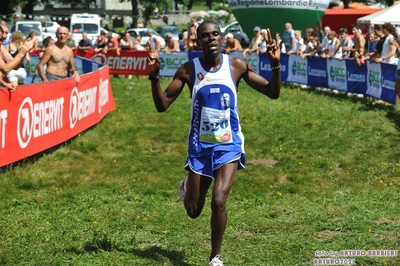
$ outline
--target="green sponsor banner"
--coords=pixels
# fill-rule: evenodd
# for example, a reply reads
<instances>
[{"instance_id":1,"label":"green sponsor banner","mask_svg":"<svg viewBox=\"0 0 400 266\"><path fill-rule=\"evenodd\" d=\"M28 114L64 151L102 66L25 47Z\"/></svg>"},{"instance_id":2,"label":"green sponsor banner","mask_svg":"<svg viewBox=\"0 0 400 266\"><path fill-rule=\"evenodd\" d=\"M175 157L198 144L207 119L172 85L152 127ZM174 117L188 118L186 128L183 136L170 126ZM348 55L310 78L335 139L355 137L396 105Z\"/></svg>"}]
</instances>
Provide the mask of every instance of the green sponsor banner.
<instances>
[{"instance_id":1,"label":"green sponsor banner","mask_svg":"<svg viewBox=\"0 0 400 266\"><path fill-rule=\"evenodd\" d=\"M256 0L228 0L232 12L250 39L254 36L253 32L254 26L259 26L263 29L270 28L272 36L277 32L282 34L285 28L285 23L290 22L293 26L293 30L303 30L302 36L305 37L305 28L315 28L324 14L329 5L329 0L321 0L317 1L311 0L305 1L307 0L264 0L260 1Z\"/></svg>"}]
</instances>

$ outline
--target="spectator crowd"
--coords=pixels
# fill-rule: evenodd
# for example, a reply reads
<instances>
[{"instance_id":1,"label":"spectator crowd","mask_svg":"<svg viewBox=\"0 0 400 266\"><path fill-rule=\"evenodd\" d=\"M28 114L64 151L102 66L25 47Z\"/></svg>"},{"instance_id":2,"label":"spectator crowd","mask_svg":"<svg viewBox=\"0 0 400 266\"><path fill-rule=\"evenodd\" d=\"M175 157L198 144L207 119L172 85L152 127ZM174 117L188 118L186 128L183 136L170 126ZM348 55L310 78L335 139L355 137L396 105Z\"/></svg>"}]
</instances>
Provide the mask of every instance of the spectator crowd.
<instances>
[{"instance_id":1,"label":"spectator crowd","mask_svg":"<svg viewBox=\"0 0 400 266\"><path fill-rule=\"evenodd\" d=\"M114 50L119 57L121 50L136 50L140 51L147 50L157 53L161 51L166 52L199 51L197 31L198 23L193 18L188 26L188 30L179 34L179 40L174 39L171 33L165 35L166 45L162 49L160 42L156 37L155 31L151 29L147 30L148 41L144 44L140 34L133 38L128 31L122 34L122 38L113 37L112 32L103 32L93 41L88 38L87 33L83 32L81 40L76 42L67 28L63 27L67 34L61 41L57 34L57 40L53 40L49 37L43 40L43 44L39 45L34 35L27 37L26 42L20 32L14 32L6 47L4 43L8 34L8 24L1 20L1 50L0 69L3 75L0 79L0 85L15 91L16 86L24 83L27 76L31 70L29 52L40 49L39 57L42 61L49 47L62 44L64 53L77 50L84 52L91 50L100 53L106 53ZM373 25L368 32L363 33L358 24L351 25L349 29L343 27L337 33L328 26L324 26L320 33L319 27L305 29L305 34L300 30L293 29L292 23L288 22L283 25L283 33L277 32L273 35L282 52L288 55L298 55L302 58L311 57L344 60L354 60L358 66L363 66L368 59L371 63L379 63L398 64L396 76L396 92L400 97L400 65L398 58L400 54L400 25L395 26L389 23L381 25ZM248 47L243 47L239 40L235 39L232 33L224 33L222 52L228 54L234 51L241 51L244 58L250 54L254 53L258 55L266 52L266 30L256 25L253 30L254 35L250 41ZM65 66L70 73L75 72L73 65L73 58L67 57ZM35 82L36 76L40 76L42 81L47 79L36 69L33 74L32 83ZM51 62L51 57L45 57L46 63L41 65L44 73ZM65 74L51 73L64 78ZM308 88L304 84L301 88ZM27 65L23 65L24 60Z\"/></svg>"}]
</instances>

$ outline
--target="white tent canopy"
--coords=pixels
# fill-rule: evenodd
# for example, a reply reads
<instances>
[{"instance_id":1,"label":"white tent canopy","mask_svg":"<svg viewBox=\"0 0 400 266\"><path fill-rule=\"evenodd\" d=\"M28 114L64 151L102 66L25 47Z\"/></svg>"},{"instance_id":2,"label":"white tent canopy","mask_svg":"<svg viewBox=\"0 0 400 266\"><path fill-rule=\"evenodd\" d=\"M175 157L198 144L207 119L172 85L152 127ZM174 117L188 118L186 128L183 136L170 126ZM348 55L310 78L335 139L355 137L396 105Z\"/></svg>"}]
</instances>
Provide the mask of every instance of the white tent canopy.
<instances>
[{"instance_id":1,"label":"white tent canopy","mask_svg":"<svg viewBox=\"0 0 400 266\"><path fill-rule=\"evenodd\" d=\"M400 25L400 4L395 4L390 7L383 10L357 19L357 22L363 24L368 24L372 25L379 24L390 23L393 25Z\"/></svg>"}]
</instances>

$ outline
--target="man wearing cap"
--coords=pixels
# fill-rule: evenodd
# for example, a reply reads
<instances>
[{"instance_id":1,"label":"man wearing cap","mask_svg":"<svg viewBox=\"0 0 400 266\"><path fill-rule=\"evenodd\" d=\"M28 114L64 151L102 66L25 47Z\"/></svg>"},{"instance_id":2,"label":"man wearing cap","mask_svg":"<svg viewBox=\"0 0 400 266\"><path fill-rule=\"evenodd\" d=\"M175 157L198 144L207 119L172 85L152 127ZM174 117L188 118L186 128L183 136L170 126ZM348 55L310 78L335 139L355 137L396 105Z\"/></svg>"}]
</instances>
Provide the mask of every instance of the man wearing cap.
<instances>
[{"instance_id":1,"label":"man wearing cap","mask_svg":"<svg viewBox=\"0 0 400 266\"><path fill-rule=\"evenodd\" d=\"M262 40L261 29L259 26L256 26L253 31L254 31L254 36L251 41L249 45L249 47L244 50L243 51L243 57L246 57L246 54L252 54L250 53L255 52L259 49L259 45L260 45Z\"/></svg>"},{"instance_id":2,"label":"man wearing cap","mask_svg":"<svg viewBox=\"0 0 400 266\"><path fill-rule=\"evenodd\" d=\"M154 30L152 29L148 29L147 32L148 37L149 35L149 40L147 41L147 45L150 51L158 53L158 52L160 49L161 44L154 33Z\"/></svg>"},{"instance_id":3,"label":"man wearing cap","mask_svg":"<svg viewBox=\"0 0 400 266\"><path fill-rule=\"evenodd\" d=\"M239 41L235 38L234 37L232 33L228 33L226 36L226 43L224 49L225 54L228 54L233 51L241 51L243 50L241 45Z\"/></svg>"}]
</instances>

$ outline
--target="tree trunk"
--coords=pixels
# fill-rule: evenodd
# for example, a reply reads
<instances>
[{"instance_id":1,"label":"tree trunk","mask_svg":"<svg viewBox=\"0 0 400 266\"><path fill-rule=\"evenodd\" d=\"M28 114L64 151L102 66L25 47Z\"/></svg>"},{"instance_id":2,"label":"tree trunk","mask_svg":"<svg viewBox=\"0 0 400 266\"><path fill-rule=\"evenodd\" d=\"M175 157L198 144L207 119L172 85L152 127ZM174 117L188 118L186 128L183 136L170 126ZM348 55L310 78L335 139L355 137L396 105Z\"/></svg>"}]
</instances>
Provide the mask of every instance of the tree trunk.
<instances>
[{"instance_id":1,"label":"tree trunk","mask_svg":"<svg viewBox=\"0 0 400 266\"><path fill-rule=\"evenodd\" d=\"M188 10L192 10L193 4L194 4L194 0L189 0L189 2L187 6Z\"/></svg>"},{"instance_id":2,"label":"tree trunk","mask_svg":"<svg viewBox=\"0 0 400 266\"><path fill-rule=\"evenodd\" d=\"M144 18L143 24L144 28L147 28L150 23L150 19L152 14L154 10L153 7L149 6L145 7L143 14L143 18Z\"/></svg>"},{"instance_id":3,"label":"tree trunk","mask_svg":"<svg viewBox=\"0 0 400 266\"><path fill-rule=\"evenodd\" d=\"M130 28L137 28L138 23L139 13L138 4L139 4L138 0L131 0L132 6L132 22L130 26Z\"/></svg>"},{"instance_id":4,"label":"tree trunk","mask_svg":"<svg viewBox=\"0 0 400 266\"><path fill-rule=\"evenodd\" d=\"M23 7L22 9L22 13L25 14L33 14L33 8L35 4L34 5L34 1L27 1Z\"/></svg>"},{"instance_id":5,"label":"tree trunk","mask_svg":"<svg viewBox=\"0 0 400 266\"><path fill-rule=\"evenodd\" d=\"M212 2L214 1L210 0L206 0L206 5L210 11L211 9L212 11Z\"/></svg>"}]
</instances>

